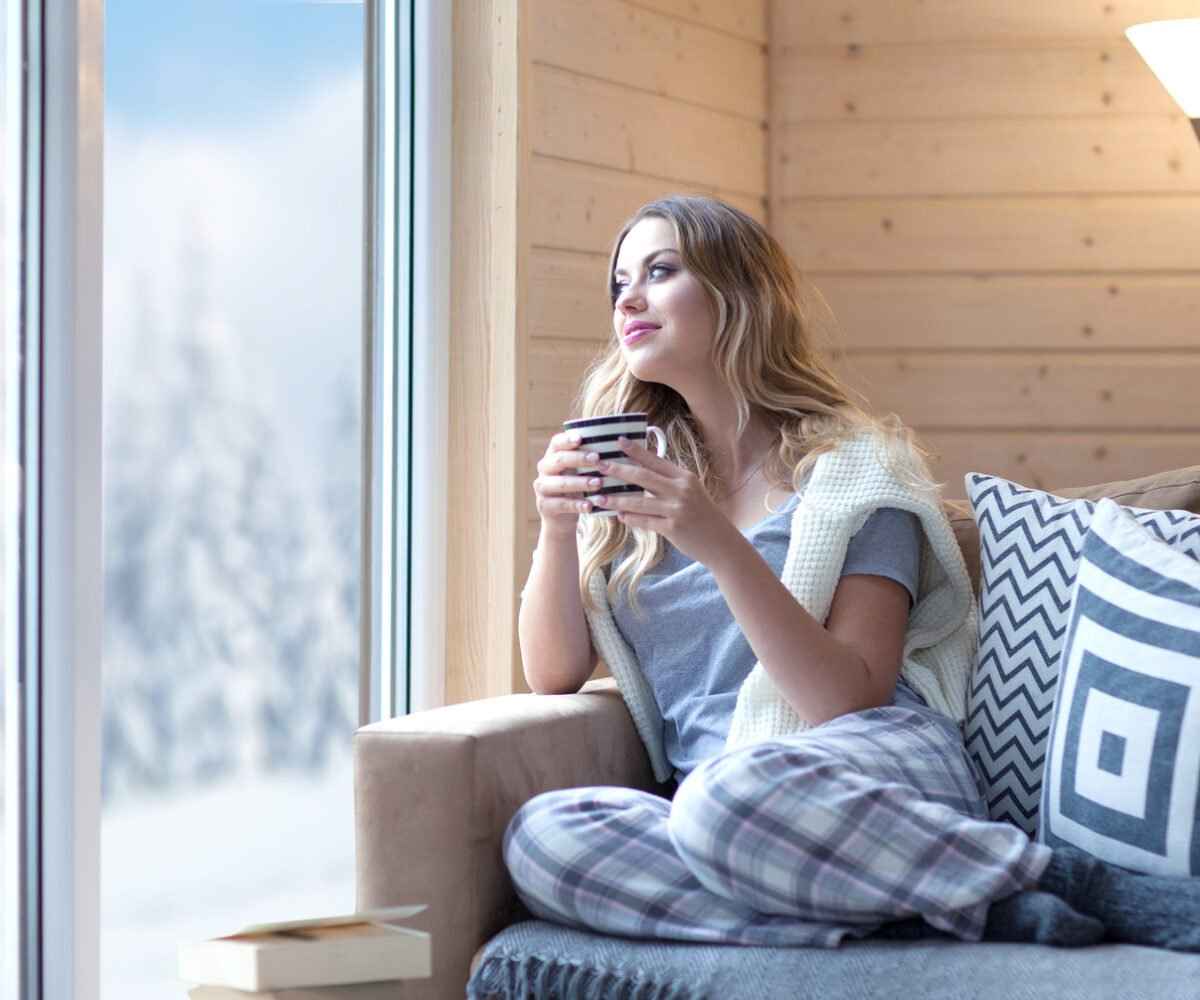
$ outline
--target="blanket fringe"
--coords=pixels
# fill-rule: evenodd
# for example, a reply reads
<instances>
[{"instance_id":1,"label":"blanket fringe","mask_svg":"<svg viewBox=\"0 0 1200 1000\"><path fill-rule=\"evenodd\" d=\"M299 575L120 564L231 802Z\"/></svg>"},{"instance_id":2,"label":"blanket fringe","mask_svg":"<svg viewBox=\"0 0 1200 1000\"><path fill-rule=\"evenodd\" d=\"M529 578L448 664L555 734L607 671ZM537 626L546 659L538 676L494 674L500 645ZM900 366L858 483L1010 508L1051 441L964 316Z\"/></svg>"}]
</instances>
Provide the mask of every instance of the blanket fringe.
<instances>
[{"instance_id":1,"label":"blanket fringe","mask_svg":"<svg viewBox=\"0 0 1200 1000\"><path fill-rule=\"evenodd\" d=\"M656 982L635 970L602 969L567 960L528 955L499 954L485 958L467 985L466 1000L703 1000L688 985Z\"/></svg>"}]
</instances>

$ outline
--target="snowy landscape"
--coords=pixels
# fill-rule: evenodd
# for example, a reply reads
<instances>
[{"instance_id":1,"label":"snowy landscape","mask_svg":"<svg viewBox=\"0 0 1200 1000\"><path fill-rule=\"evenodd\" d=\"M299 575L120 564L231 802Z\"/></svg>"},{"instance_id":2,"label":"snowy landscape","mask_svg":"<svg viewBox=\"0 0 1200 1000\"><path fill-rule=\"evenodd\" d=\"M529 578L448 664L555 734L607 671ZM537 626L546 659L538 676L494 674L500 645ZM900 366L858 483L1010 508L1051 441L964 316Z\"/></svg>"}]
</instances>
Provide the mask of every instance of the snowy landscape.
<instances>
[{"instance_id":1,"label":"snowy landscape","mask_svg":"<svg viewBox=\"0 0 1200 1000\"><path fill-rule=\"evenodd\" d=\"M246 924L347 913L355 909L351 737L358 723L361 475L362 129L361 6L253 4L228 0L122 0L106 7L103 516L105 602L101 723L101 997L105 1000L147 1000L187 995L175 972L178 945L234 932Z\"/></svg>"},{"instance_id":2,"label":"snowy landscape","mask_svg":"<svg viewBox=\"0 0 1200 1000\"><path fill-rule=\"evenodd\" d=\"M105 627L102 738L101 996L106 1000L147 1000L185 993L174 971L178 944L234 932L246 924L354 911L353 797L350 745L358 714L361 293L361 74L343 72L298 93L291 113L251 132L178 134L138 129L115 116L106 129L105 411L104 456Z\"/></svg>"},{"instance_id":3,"label":"snowy landscape","mask_svg":"<svg viewBox=\"0 0 1200 1000\"><path fill-rule=\"evenodd\" d=\"M350 756L336 757L324 773L290 777L252 777L145 801L106 813L102 825L101 996L107 1000L146 1000L185 996L188 985L177 979L177 946L232 933L250 924L354 912L353 794Z\"/></svg>"}]
</instances>

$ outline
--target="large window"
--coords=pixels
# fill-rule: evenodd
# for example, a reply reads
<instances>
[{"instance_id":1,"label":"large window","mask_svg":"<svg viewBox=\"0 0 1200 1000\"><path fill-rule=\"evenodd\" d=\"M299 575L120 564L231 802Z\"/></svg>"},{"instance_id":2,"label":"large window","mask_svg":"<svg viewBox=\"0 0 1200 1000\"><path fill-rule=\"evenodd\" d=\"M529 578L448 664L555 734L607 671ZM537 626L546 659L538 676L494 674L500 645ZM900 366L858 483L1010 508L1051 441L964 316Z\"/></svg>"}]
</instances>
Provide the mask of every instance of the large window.
<instances>
[{"instance_id":1,"label":"large window","mask_svg":"<svg viewBox=\"0 0 1200 1000\"><path fill-rule=\"evenodd\" d=\"M102 728L101 996L106 1000L155 1000L174 992L177 944L234 931L245 923L350 912L355 908L351 736L359 721L363 228L363 9L360 5L209 0L116 0L107 5L105 26L104 273L104 662Z\"/></svg>"},{"instance_id":2,"label":"large window","mask_svg":"<svg viewBox=\"0 0 1200 1000\"><path fill-rule=\"evenodd\" d=\"M174 966L179 943L229 932L245 923L343 912L355 907L351 735L363 722L441 704L448 297L450 10L438 0L107 0L7 0L5 32L3 355L0 405L3 458L0 637L4 649L0 1000L87 1000L182 995Z\"/></svg>"}]
</instances>

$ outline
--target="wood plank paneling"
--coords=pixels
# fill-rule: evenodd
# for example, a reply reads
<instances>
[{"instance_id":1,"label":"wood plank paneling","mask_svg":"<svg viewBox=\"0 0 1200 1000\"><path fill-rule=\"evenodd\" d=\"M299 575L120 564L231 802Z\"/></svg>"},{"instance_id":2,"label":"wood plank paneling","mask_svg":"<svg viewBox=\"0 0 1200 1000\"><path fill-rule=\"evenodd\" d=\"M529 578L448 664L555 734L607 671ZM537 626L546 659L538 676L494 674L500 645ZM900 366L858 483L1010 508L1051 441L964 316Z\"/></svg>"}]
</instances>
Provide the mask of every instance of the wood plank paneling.
<instances>
[{"instance_id":1,"label":"wood plank paneling","mask_svg":"<svg viewBox=\"0 0 1200 1000\"><path fill-rule=\"evenodd\" d=\"M1124 30L1131 25L1147 21L1200 16L1200 8L1194 0L1052 0L969 0L890 0L884 4L874 0L785 0L772 4L770 26L772 43L790 45L823 45L853 43L899 43L918 44L968 42L1002 45L1048 39L1061 40L1110 39L1124 41Z\"/></svg>"},{"instance_id":2,"label":"wood plank paneling","mask_svg":"<svg viewBox=\"0 0 1200 1000\"><path fill-rule=\"evenodd\" d=\"M765 194L765 124L664 97L644 94L619 85L540 65L534 69L533 88L532 148L533 152L683 183L713 185L759 198Z\"/></svg>"},{"instance_id":3,"label":"wood plank paneling","mask_svg":"<svg viewBox=\"0 0 1200 1000\"><path fill-rule=\"evenodd\" d=\"M712 185L665 186L661 180L590 166L534 156L531 166L532 184L537 196L531 199L529 225L532 245L607 254L621 222L644 203L671 191L703 194L719 197L763 222L766 210L763 200L723 191Z\"/></svg>"},{"instance_id":4,"label":"wood plank paneling","mask_svg":"<svg viewBox=\"0 0 1200 1000\"><path fill-rule=\"evenodd\" d=\"M458 166L451 177L453 266L450 270L450 321L446 628L445 699L446 705L510 692L520 668L515 635L517 545L514 528L528 516L516 481L524 445L513 433L521 425L523 355L513 348L522 323L525 300L518 292L525 265L520 248L524 184L520 103L505 96L521 93L519 0L477 0L454 5L454 141ZM479 574L480 562L490 570Z\"/></svg>"},{"instance_id":5,"label":"wood plank paneling","mask_svg":"<svg viewBox=\"0 0 1200 1000\"><path fill-rule=\"evenodd\" d=\"M772 49L771 75L773 127L805 121L859 119L910 120L984 116L1170 114L1179 110L1129 42L1097 43L1091 45L996 48L972 46L848 46L802 50L783 45Z\"/></svg>"},{"instance_id":6,"label":"wood plank paneling","mask_svg":"<svg viewBox=\"0 0 1200 1000\"><path fill-rule=\"evenodd\" d=\"M1200 196L1113 196L1030 197L798 200L780 206L777 235L800 266L809 271L984 271L988 272L1166 270L1195 267L1200 258Z\"/></svg>"},{"instance_id":7,"label":"wood plank paneling","mask_svg":"<svg viewBox=\"0 0 1200 1000\"><path fill-rule=\"evenodd\" d=\"M963 477L969 472L1003 475L1021 484L1050 491L1134 478L1165 470L1200 464L1200 432L1156 433L1039 431L1035 432L1002 432L971 430L923 432L918 427L918 440L938 456L937 465L947 499L966 498Z\"/></svg>"},{"instance_id":8,"label":"wood plank paneling","mask_svg":"<svg viewBox=\"0 0 1200 1000\"><path fill-rule=\"evenodd\" d=\"M532 252L527 291L529 298L530 332L531 338L562 338L583 340L597 345L612 334L612 305L607 291L608 281L607 274L608 258L606 253L585 253L536 247Z\"/></svg>"},{"instance_id":9,"label":"wood plank paneling","mask_svg":"<svg viewBox=\"0 0 1200 1000\"><path fill-rule=\"evenodd\" d=\"M565 420L574 418L571 405L580 388L581 377L592 358L602 350L602 345L576 341L546 340L532 341L529 346L528 365L528 428L555 428Z\"/></svg>"},{"instance_id":10,"label":"wood plank paneling","mask_svg":"<svg viewBox=\"0 0 1200 1000\"><path fill-rule=\"evenodd\" d=\"M834 364L841 375L869 398L874 412L897 412L909 424L925 428L1087 429L1120 432L1136 429L1197 430L1200 354L1141 352L1116 356L1084 354L994 354L982 357L970 354L859 355L840 359Z\"/></svg>"},{"instance_id":11,"label":"wood plank paneling","mask_svg":"<svg viewBox=\"0 0 1200 1000\"><path fill-rule=\"evenodd\" d=\"M882 196L1065 193L1197 193L1200 189L1200 147L1189 120L1183 114L1117 117L973 119L940 121L858 122L809 122L780 128L772 141L777 164L775 194L783 203L796 198L831 196Z\"/></svg>"},{"instance_id":12,"label":"wood plank paneling","mask_svg":"<svg viewBox=\"0 0 1200 1000\"><path fill-rule=\"evenodd\" d=\"M767 65L765 44L744 40L617 0L557 0L539 3L530 23L530 54L533 61L714 109L735 113L759 122L766 119Z\"/></svg>"},{"instance_id":13,"label":"wood plank paneling","mask_svg":"<svg viewBox=\"0 0 1200 1000\"><path fill-rule=\"evenodd\" d=\"M727 0L637 0L637 5L651 9L680 21L692 23L761 44L767 42L767 6L765 2L743 3L731 3Z\"/></svg>"},{"instance_id":14,"label":"wood plank paneling","mask_svg":"<svg viewBox=\"0 0 1200 1000\"><path fill-rule=\"evenodd\" d=\"M834 345L845 350L1101 350L1200 349L1200 272L1174 275L1098 274L894 274L832 273L813 276L810 287L826 301L837 322ZM580 340L597 348L611 333L611 308L605 291L607 255L537 248L532 254L529 281L531 338Z\"/></svg>"},{"instance_id":15,"label":"wood plank paneling","mask_svg":"<svg viewBox=\"0 0 1200 1000\"><path fill-rule=\"evenodd\" d=\"M1116 355L1070 354L989 354L982 358L970 353L853 355L835 360L835 368L853 387L866 395L876 413L896 412L909 423L929 428L1064 428L1120 431L1133 428L1189 430L1197 426L1197 390L1200 380L1200 354L1147 352ZM529 427L554 428L569 417L580 374L597 351L586 344L569 341L538 341L530 346Z\"/></svg>"},{"instance_id":16,"label":"wood plank paneling","mask_svg":"<svg viewBox=\"0 0 1200 1000\"><path fill-rule=\"evenodd\" d=\"M846 350L872 349L1057 350L1127 350L1200 349L1200 273L1175 275L998 275L827 274L814 277L814 283L838 321L838 343Z\"/></svg>"}]
</instances>

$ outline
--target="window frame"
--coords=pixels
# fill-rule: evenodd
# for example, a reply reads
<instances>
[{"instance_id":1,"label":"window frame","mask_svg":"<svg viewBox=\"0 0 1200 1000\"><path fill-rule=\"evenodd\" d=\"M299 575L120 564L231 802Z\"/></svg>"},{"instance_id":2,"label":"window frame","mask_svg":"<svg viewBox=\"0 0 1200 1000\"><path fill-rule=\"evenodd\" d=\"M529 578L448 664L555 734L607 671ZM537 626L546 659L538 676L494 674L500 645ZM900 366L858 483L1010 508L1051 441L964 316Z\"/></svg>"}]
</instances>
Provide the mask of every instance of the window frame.
<instances>
[{"instance_id":1,"label":"window frame","mask_svg":"<svg viewBox=\"0 0 1200 1000\"><path fill-rule=\"evenodd\" d=\"M101 340L103 107L103 0L11 0L7 25L9 134L19 138L7 155L7 203L12 209L6 234L6 324L4 357L7 461L16 454L18 469L6 468L5 539L17 556L5 584L6 646L6 885L5 936L4 997L94 1000L99 988L100 731L102 594L101 432L102 344Z\"/></svg>"},{"instance_id":2,"label":"window frame","mask_svg":"<svg viewBox=\"0 0 1200 1000\"><path fill-rule=\"evenodd\" d=\"M5 578L5 884L0 971L0 1000L97 1000L100 987L100 726L103 592L102 425L103 131L104 0L11 0L7 5L7 133L18 138L6 151L7 203L4 355L5 457L3 541L16 566ZM443 704L448 410L451 63L452 6L435 0L365 0L367 179L364 190L365 251L363 395L363 578L359 724ZM387 148L392 172L382 172Z\"/></svg>"},{"instance_id":3,"label":"window frame","mask_svg":"<svg viewBox=\"0 0 1200 1000\"><path fill-rule=\"evenodd\" d=\"M448 495L449 266L452 93L452 5L430 0L368 2L365 21L366 69L366 261L364 269L363 482L364 524L363 595L361 644L360 725L445 704L446 499Z\"/></svg>"}]
</instances>

